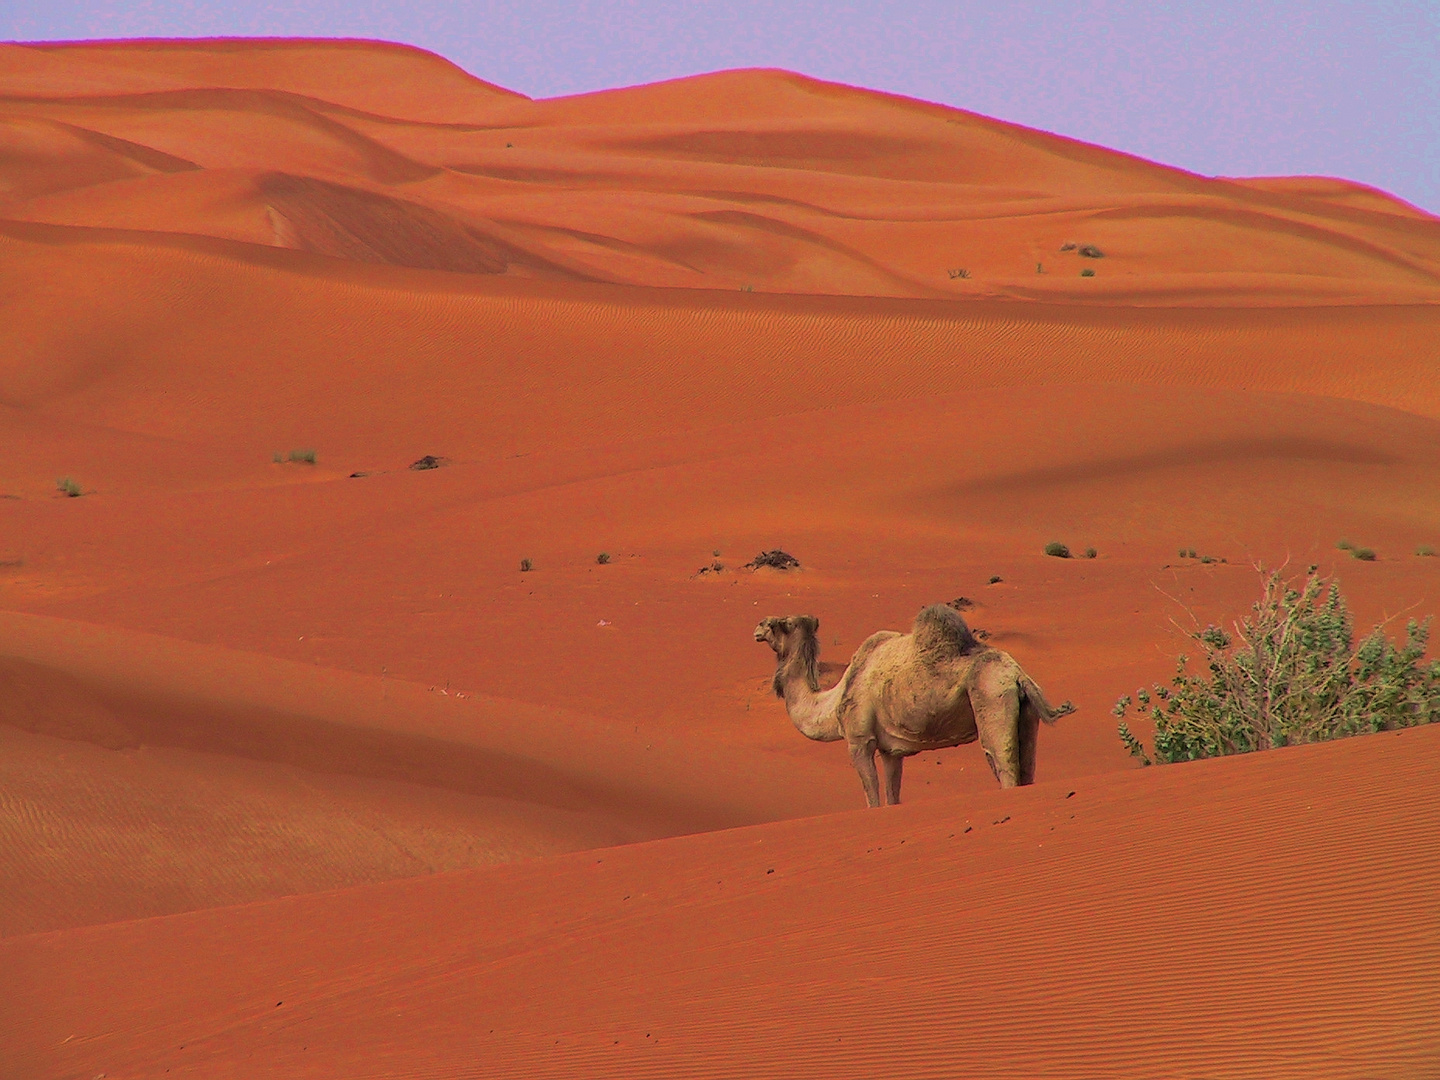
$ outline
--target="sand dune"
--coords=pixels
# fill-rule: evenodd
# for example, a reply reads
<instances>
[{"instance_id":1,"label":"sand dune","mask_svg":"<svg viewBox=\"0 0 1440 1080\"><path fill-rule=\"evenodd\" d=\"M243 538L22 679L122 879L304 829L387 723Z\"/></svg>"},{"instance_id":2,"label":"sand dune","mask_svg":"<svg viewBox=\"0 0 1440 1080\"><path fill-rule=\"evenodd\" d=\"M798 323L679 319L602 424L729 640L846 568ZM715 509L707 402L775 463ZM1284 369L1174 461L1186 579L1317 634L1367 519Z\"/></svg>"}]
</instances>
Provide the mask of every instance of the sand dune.
<instances>
[{"instance_id":1,"label":"sand dune","mask_svg":"<svg viewBox=\"0 0 1440 1080\"><path fill-rule=\"evenodd\" d=\"M1424 730L1214 762L871 813L856 812L285 900L0 943L0 956L29 1004L11 1014L14 1066L51 1075L240 1076L256 1066L298 1075L411 1076L1215 1076L1425 1076L1440 1052L1436 864L1437 734Z\"/></svg>"},{"instance_id":2,"label":"sand dune","mask_svg":"<svg viewBox=\"0 0 1440 1080\"><path fill-rule=\"evenodd\" d=\"M1210 179L952 109L770 71L729 72L567 99L532 101L469 78L430 53L357 43L143 43L9 47L1 107L9 162L0 217L85 227L195 233L361 260L466 272L485 270L652 286L942 298L1005 297L1173 305L1434 303L1440 295L1440 224L1382 193L1336 182Z\"/></svg>"},{"instance_id":3,"label":"sand dune","mask_svg":"<svg viewBox=\"0 0 1440 1080\"><path fill-rule=\"evenodd\" d=\"M259 1057L294 1075L1420 1076L1437 1054L1432 813L1437 740L1426 730L1229 761L1137 771L1114 734L1115 697L1171 674L1187 625L1235 618L1257 593L1256 563L1337 572L1360 625L1426 615L1439 604L1440 478L1440 221L1381 192L1332 178L1211 179L955 110L771 71L730 72L566 99L531 102L415 49L361 42L225 42L0 46L0 939L0 969L21 992L1 999L0 1076L246 1075ZM899 810L843 814L862 800L843 747L802 740L770 691L771 655L750 634L763 614L815 613L831 678L865 635L963 595L972 621L1076 712L1042 734L1037 788L1000 794L974 745L913 758ZM789 574L743 565L776 545L801 559ZM1379 553L1362 563L1335 547L1343 537ZM1095 559L1045 557L1053 539ZM990 933L981 912L1023 912Z\"/></svg>"}]
</instances>

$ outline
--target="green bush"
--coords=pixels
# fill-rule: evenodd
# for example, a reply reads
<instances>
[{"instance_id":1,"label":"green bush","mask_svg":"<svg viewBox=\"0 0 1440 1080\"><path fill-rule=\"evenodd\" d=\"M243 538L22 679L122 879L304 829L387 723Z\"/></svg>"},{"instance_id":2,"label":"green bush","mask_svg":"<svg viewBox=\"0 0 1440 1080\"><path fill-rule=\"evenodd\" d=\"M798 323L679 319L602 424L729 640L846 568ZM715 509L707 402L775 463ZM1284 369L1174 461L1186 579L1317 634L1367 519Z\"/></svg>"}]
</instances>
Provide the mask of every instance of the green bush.
<instances>
[{"instance_id":1,"label":"green bush","mask_svg":"<svg viewBox=\"0 0 1440 1080\"><path fill-rule=\"evenodd\" d=\"M1374 550L1363 547L1355 547L1351 549L1351 556L1357 560L1366 561L1376 561L1377 556Z\"/></svg>"},{"instance_id":2,"label":"green bush","mask_svg":"<svg viewBox=\"0 0 1440 1080\"><path fill-rule=\"evenodd\" d=\"M1342 538L1336 542L1336 548L1340 550L1350 551L1355 548L1355 544L1348 539Z\"/></svg>"},{"instance_id":3,"label":"green bush","mask_svg":"<svg viewBox=\"0 0 1440 1080\"><path fill-rule=\"evenodd\" d=\"M522 558L520 561L520 572L529 572L533 570L533 563L531 559L527 558Z\"/></svg>"},{"instance_id":4,"label":"green bush","mask_svg":"<svg viewBox=\"0 0 1440 1080\"><path fill-rule=\"evenodd\" d=\"M602 565L608 564L611 560L611 556L607 552L602 552L597 555L596 560L597 564Z\"/></svg>"},{"instance_id":5,"label":"green bush","mask_svg":"<svg viewBox=\"0 0 1440 1080\"><path fill-rule=\"evenodd\" d=\"M988 584L992 584L1001 583L1004 579L998 575L992 575L989 579Z\"/></svg>"},{"instance_id":6,"label":"green bush","mask_svg":"<svg viewBox=\"0 0 1440 1080\"><path fill-rule=\"evenodd\" d=\"M1415 550L1415 555L1421 557L1433 557L1436 553L1434 547L1427 545L1419 545Z\"/></svg>"},{"instance_id":7,"label":"green bush","mask_svg":"<svg viewBox=\"0 0 1440 1080\"><path fill-rule=\"evenodd\" d=\"M1095 559L1098 555L1097 549L1093 547L1086 547L1084 554L1085 558L1090 559Z\"/></svg>"},{"instance_id":8,"label":"green bush","mask_svg":"<svg viewBox=\"0 0 1440 1080\"><path fill-rule=\"evenodd\" d=\"M1053 541L1046 544L1044 548L1044 554L1054 557L1067 559L1071 557L1071 553L1066 545L1057 541Z\"/></svg>"},{"instance_id":9,"label":"green bush","mask_svg":"<svg viewBox=\"0 0 1440 1080\"><path fill-rule=\"evenodd\" d=\"M1085 268L1080 271L1080 277L1090 278L1096 276L1094 268Z\"/></svg>"},{"instance_id":10,"label":"green bush","mask_svg":"<svg viewBox=\"0 0 1440 1080\"><path fill-rule=\"evenodd\" d=\"M58 490L68 497L78 497L82 495L83 491L79 484L70 477L66 476L57 479L56 484Z\"/></svg>"},{"instance_id":11,"label":"green bush","mask_svg":"<svg viewBox=\"0 0 1440 1080\"><path fill-rule=\"evenodd\" d=\"M1167 763L1228 755L1430 723L1440 720L1440 660L1421 665L1429 634L1429 622L1409 621L1404 646L1392 645L1378 625L1356 646L1352 619L1335 580L1320 577L1313 565L1298 589L1275 571L1263 577L1263 592L1248 616L1235 625L1235 636L1214 625L1189 634L1204 651L1208 675L1190 674L1183 654L1169 688L1156 683L1152 693L1142 689L1135 694L1136 712L1154 722L1154 760ZM1121 742L1145 765L1152 758L1124 721L1132 699L1126 694L1115 705Z\"/></svg>"}]
</instances>

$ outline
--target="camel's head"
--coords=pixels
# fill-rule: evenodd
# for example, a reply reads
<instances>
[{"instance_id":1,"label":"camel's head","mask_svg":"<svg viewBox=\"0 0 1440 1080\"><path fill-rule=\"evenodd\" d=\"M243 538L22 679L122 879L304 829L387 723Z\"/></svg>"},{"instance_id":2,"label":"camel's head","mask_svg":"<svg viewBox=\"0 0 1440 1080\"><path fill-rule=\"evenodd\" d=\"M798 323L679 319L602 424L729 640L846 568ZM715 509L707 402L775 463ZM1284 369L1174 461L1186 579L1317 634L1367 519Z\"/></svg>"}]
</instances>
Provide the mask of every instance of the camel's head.
<instances>
[{"instance_id":1,"label":"camel's head","mask_svg":"<svg viewBox=\"0 0 1440 1080\"><path fill-rule=\"evenodd\" d=\"M813 638L818 630L819 620L813 616L803 615L799 616L777 617L773 616L762 619L755 629L754 636L756 641L767 643L779 655L787 655L793 651L794 645L808 637Z\"/></svg>"},{"instance_id":2,"label":"camel's head","mask_svg":"<svg viewBox=\"0 0 1440 1080\"><path fill-rule=\"evenodd\" d=\"M811 689L819 691L816 670L819 619L808 615L782 617L767 617L758 624L754 633L755 640L769 645L778 657L775 687L777 695L784 696L784 669L792 658L798 656L803 664L805 678Z\"/></svg>"}]
</instances>

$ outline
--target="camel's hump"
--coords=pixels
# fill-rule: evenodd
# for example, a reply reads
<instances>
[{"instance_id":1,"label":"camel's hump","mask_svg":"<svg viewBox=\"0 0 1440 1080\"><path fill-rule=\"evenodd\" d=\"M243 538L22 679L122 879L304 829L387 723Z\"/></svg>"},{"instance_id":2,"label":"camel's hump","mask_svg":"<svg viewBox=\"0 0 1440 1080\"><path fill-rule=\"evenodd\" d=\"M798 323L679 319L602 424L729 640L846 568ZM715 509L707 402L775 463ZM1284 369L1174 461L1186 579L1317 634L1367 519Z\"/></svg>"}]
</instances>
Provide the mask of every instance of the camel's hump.
<instances>
[{"instance_id":1,"label":"camel's hump","mask_svg":"<svg viewBox=\"0 0 1440 1080\"><path fill-rule=\"evenodd\" d=\"M979 647L977 641L960 613L948 605L935 604L922 609L915 618L912 632L915 650L920 656L930 659L940 659L964 655Z\"/></svg>"}]
</instances>

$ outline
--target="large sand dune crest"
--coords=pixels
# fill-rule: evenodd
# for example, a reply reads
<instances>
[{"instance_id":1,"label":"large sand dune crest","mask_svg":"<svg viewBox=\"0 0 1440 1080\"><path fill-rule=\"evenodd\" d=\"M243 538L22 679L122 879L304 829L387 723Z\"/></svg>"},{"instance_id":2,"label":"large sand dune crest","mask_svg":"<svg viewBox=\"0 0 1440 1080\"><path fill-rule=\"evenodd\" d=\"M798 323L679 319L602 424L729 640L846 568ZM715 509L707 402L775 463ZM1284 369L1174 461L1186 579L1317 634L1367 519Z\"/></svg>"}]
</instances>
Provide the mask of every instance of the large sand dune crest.
<instances>
[{"instance_id":1,"label":"large sand dune crest","mask_svg":"<svg viewBox=\"0 0 1440 1080\"><path fill-rule=\"evenodd\" d=\"M1440 297L1440 227L1434 219L1360 186L1299 182L1241 183L1207 178L952 109L767 70L727 72L601 94L535 102L469 78L428 53L359 43L141 43L6 48L13 61L0 107L14 170L0 199L0 217L99 227L145 222L147 228L318 250L337 257L470 271L476 256L436 263L435 232L504 231L525 256L509 272L649 285L855 295L1028 297L1159 305L1433 303ZM390 222L408 218L412 227L388 244L316 243L305 227L277 230L263 179L236 206L228 175L236 170L308 176L298 183L352 185L351 207L391 200ZM175 168L204 170L171 198ZM1077 245L1096 245L1105 259L1079 259Z\"/></svg>"}]
</instances>

